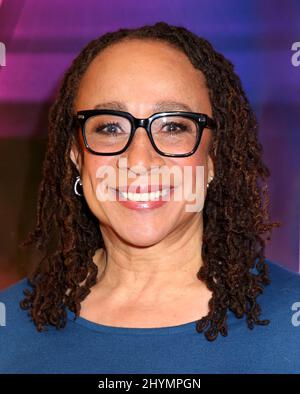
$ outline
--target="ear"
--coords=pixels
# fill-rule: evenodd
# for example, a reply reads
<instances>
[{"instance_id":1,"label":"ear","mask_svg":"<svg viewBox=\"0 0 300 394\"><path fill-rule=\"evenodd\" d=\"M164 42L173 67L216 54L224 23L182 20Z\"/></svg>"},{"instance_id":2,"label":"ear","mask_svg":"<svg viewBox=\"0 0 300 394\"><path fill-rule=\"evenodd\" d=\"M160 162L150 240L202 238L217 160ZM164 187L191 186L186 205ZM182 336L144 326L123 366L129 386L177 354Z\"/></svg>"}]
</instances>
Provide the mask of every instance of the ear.
<instances>
[{"instance_id":1,"label":"ear","mask_svg":"<svg viewBox=\"0 0 300 394\"><path fill-rule=\"evenodd\" d=\"M79 173L81 173L81 169L82 163L80 151L76 142L73 142L72 145L70 152L70 158L76 167Z\"/></svg>"}]
</instances>

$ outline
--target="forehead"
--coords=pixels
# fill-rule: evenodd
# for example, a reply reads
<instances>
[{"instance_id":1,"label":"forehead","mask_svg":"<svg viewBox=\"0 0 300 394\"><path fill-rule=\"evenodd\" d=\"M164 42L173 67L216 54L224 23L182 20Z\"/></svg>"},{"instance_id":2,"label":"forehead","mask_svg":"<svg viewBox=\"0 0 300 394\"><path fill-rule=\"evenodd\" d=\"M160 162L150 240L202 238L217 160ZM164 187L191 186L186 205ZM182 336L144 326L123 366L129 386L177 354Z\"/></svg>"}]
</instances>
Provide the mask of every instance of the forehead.
<instances>
[{"instance_id":1,"label":"forehead","mask_svg":"<svg viewBox=\"0 0 300 394\"><path fill-rule=\"evenodd\" d=\"M164 100L184 101L193 106L196 102L203 101L203 96L207 94L205 78L202 72L194 67L187 55L180 50L167 43L158 41L132 39L111 45L98 54L88 67L80 83L76 101L79 106L94 106L100 101L123 101L128 103L137 101L142 104L151 103Z\"/></svg>"}]
</instances>

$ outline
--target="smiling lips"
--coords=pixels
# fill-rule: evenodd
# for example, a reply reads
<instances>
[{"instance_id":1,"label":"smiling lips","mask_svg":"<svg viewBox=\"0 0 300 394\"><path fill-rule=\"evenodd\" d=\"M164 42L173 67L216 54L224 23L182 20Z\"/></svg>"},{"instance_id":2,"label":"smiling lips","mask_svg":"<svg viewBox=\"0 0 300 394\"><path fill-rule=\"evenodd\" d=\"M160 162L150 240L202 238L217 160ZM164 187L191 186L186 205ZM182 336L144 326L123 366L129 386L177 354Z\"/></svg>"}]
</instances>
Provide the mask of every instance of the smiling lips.
<instances>
[{"instance_id":1,"label":"smiling lips","mask_svg":"<svg viewBox=\"0 0 300 394\"><path fill-rule=\"evenodd\" d=\"M116 189L118 196L118 201L122 202L126 201L136 203L145 203L149 202L150 204L147 205L147 207L151 207L151 203L159 202L162 198L167 196L175 187L171 185L169 186L163 185L133 185L129 186L123 186ZM144 205L143 205L144 209L146 206Z\"/></svg>"}]
</instances>

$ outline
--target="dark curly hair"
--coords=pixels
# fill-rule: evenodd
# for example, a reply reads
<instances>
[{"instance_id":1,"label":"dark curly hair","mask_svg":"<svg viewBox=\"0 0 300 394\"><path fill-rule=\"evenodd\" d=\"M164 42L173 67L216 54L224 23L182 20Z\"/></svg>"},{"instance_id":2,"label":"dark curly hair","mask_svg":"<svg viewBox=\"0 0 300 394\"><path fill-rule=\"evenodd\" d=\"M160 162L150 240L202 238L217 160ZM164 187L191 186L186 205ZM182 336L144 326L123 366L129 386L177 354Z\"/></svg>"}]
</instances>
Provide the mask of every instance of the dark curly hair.
<instances>
[{"instance_id":1,"label":"dark curly hair","mask_svg":"<svg viewBox=\"0 0 300 394\"><path fill-rule=\"evenodd\" d=\"M197 321L196 332L203 332L208 340L215 340L220 332L223 337L227 335L227 318L228 308L238 318L246 317L248 327L252 329L254 324L265 325L270 320L260 320L261 309L256 299L270 281L264 254L265 245L273 227L279 226L278 222L270 223L268 210L269 200L266 179L271 174L262 160L262 147L258 140L257 122L232 63L216 52L208 41L199 37L183 27L170 25L163 22L134 29L122 29L107 33L90 42L75 59L65 74L56 99L50 110L47 149L43 165L43 175L38 194L37 219L35 228L20 246L35 244L38 249L44 251L42 259L27 279L31 289L24 290L25 297L20 303L21 309L27 309L38 331L43 331L47 325L54 325L58 329L65 327L67 320L67 308L79 316L81 304L97 280L98 267L92 259L97 249L105 247L97 219L90 210L84 198L74 196L73 185L78 172L70 157L70 149L76 138L74 118L74 102L81 79L91 62L104 48L127 39L158 40L174 46L186 54L196 69L201 70L205 77L212 106L212 113L217 125L217 132L213 134L210 153L215 166L215 176L208 189L203 210L203 229L202 252L203 263L197 275L212 292L208 314Z\"/></svg>"}]
</instances>

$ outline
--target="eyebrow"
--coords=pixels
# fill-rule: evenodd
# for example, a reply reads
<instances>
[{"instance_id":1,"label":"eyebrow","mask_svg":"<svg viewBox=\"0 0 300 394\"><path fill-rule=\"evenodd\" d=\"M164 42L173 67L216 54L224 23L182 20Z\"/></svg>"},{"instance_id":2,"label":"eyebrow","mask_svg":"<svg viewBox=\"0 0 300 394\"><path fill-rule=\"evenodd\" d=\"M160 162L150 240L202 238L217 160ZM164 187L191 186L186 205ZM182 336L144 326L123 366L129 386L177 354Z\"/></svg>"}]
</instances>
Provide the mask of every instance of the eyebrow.
<instances>
[{"instance_id":1,"label":"eyebrow","mask_svg":"<svg viewBox=\"0 0 300 394\"><path fill-rule=\"evenodd\" d=\"M152 108L153 113L154 112L166 111L177 111L184 110L182 111L194 112L188 104L176 101L168 100L164 100L166 101L160 101L155 104ZM112 101L110 102L100 103L95 106L94 109L110 109L122 111L128 111L126 104L118 101Z\"/></svg>"}]
</instances>

